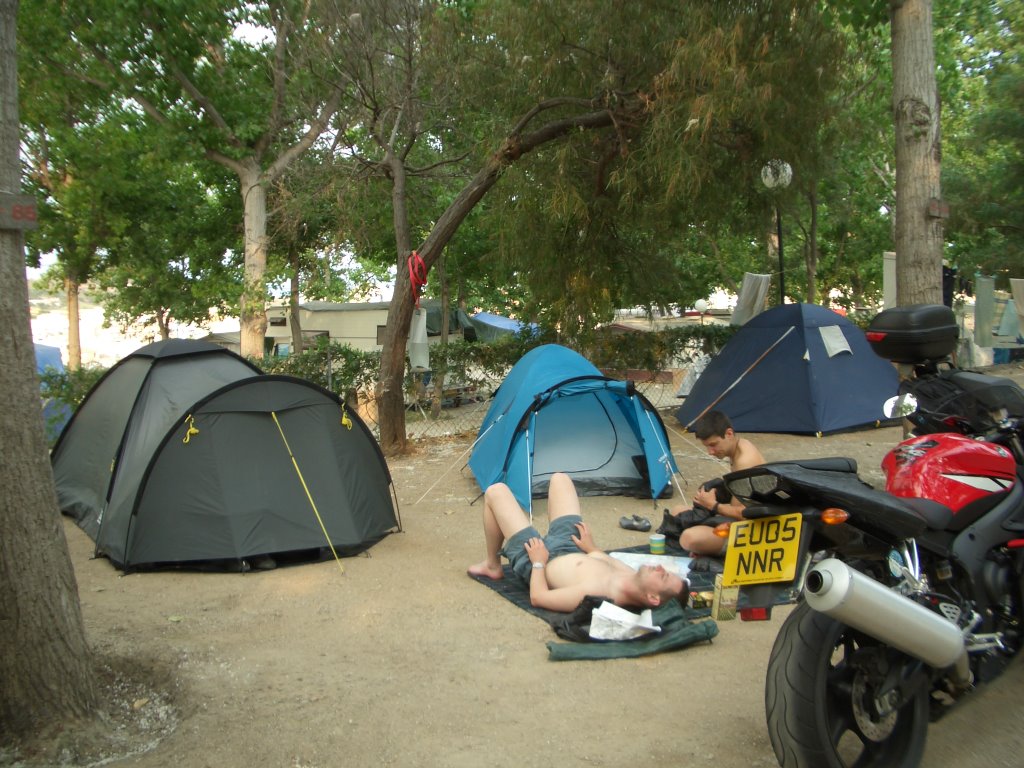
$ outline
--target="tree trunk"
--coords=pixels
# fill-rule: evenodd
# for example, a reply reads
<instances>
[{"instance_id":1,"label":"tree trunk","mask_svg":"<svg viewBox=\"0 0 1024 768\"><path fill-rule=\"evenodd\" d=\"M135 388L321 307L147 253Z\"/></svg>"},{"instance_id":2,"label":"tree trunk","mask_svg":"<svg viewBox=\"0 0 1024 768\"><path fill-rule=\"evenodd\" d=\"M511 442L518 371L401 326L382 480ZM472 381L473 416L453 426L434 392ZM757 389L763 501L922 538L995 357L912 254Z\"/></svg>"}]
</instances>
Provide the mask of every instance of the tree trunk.
<instances>
[{"instance_id":1,"label":"tree trunk","mask_svg":"<svg viewBox=\"0 0 1024 768\"><path fill-rule=\"evenodd\" d=\"M377 395L381 446L386 455L404 451L407 444L403 390L406 348L413 305L407 260L410 250L404 191L405 173L401 166L402 196L396 196L398 180L394 176L393 201L401 204L401 220L396 208L394 222L405 221L406 246L398 242L398 267L394 293L390 304L381 357L380 378ZM612 124L612 112L599 110L573 117L555 119L528 134L513 132L460 192L438 219L418 251L428 271L438 259L444 248L473 208L496 183L503 170L537 147L556 140L573 131L605 128ZM392 174L396 173L401 160L391 162Z\"/></svg>"},{"instance_id":2,"label":"tree trunk","mask_svg":"<svg viewBox=\"0 0 1024 768\"><path fill-rule=\"evenodd\" d=\"M448 338L450 331L450 312L449 308L450 298L449 289L443 255L437 262L437 270L441 291L440 290L441 320L439 349L438 353L447 359L447 352ZM431 406L431 414L435 419L439 417L441 413L446 374L445 367L434 364L433 369L433 394Z\"/></svg>"},{"instance_id":3,"label":"tree trunk","mask_svg":"<svg viewBox=\"0 0 1024 768\"><path fill-rule=\"evenodd\" d=\"M398 272L385 330L381 359L380 376L377 395L381 445L385 453L403 453L406 448L404 381L409 327L415 302L411 289L411 279L407 260L412 253L407 204L407 176L404 162L388 147L386 160L391 172L393 225L396 241Z\"/></svg>"},{"instance_id":4,"label":"tree trunk","mask_svg":"<svg viewBox=\"0 0 1024 768\"><path fill-rule=\"evenodd\" d=\"M155 318L157 323L159 333L162 341L166 341L171 338L170 331L171 316L169 312L165 310L159 310L156 314Z\"/></svg>"},{"instance_id":5,"label":"tree trunk","mask_svg":"<svg viewBox=\"0 0 1024 768\"><path fill-rule=\"evenodd\" d=\"M65 277L65 287L67 303L68 331L68 370L79 370L82 364L80 330L79 282Z\"/></svg>"},{"instance_id":6,"label":"tree trunk","mask_svg":"<svg viewBox=\"0 0 1024 768\"><path fill-rule=\"evenodd\" d=\"M940 201L940 118L932 38L932 0L905 0L892 3L891 27L893 70L893 102L895 133L896 184L895 240L897 283L897 304L942 303L942 219L929 215L930 203Z\"/></svg>"},{"instance_id":7,"label":"tree trunk","mask_svg":"<svg viewBox=\"0 0 1024 768\"><path fill-rule=\"evenodd\" d=\"M806 279L806 302L811 303L820 303L829 307L828 297L817 297L817 282L818 248L817 244L818 216L816 189L813 183L807 195L810 211L810 227L807 239L806 247L805 262L807 274Z\"/></svg>"},{"instance_id":8,"label":"tree trunk","mask_svg":"<svg viewBox=\"0 0 1024 768\"><path fill-rule=\"evenodd\" d=\"M260 177L260 169L251 161L239 174L240 184L244 208L244 248L245 252L244 281L240 304L240 338L241 356L251 358L262 358L264 354L264 342L267 326L265 302L266 292L265 279L267 260L267 225L266 192Z\"/></svg>"},{"instance_id":9,"label":"tree trunk","mask_svg":"<svg viewBox=\"0 0 1024 768\"><path fill-rule=\"evenodd\" d=\"M92 655L86 643L75 579L59 514L48 457L35 370L22 235L19 231L0 230L0 342L7 353L0 369L0 445L4 445L4 458L0 465L0 631L0 718L4 735L28 735L44 725L87 716L96 709L98 695L92 672ZM0 190L19 190L19 138L15 25L18 0L0 0Z\"/></svg>"},{"instance_id":10,"label":"tree trunk","mask_svg":"<svg viewBox=\"0 0 1024 768\"><path fill-rule=\"evenodd\" d=\"M300 270L298 249L291 254L290 264L292 272L290 276L289 305L289 322L292 339L292 354L301 354L303 350L303 343L299 303L299 274Z\"/></svg>"}]
</instances>

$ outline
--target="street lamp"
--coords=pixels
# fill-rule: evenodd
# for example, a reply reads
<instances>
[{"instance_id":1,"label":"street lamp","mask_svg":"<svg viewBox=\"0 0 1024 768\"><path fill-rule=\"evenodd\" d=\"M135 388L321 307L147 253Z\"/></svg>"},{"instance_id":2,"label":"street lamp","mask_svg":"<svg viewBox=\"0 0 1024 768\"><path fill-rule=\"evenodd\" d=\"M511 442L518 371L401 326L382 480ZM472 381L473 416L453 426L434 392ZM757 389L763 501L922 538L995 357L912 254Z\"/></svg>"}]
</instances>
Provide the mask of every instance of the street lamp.
<instances>
[{"instance_id":1,"label":"street lamp","mask_svg":"<svg viewBox=\"0 0 1024 768\"><path fill-rule=\"evenodd\" d=\"M769 190L784 189L789 185L792 179L792 167L784 161L777 159L772 159L762 168L761 175L762 182ZM779 284L780 288L779 305L785 304L785 286L782 229L780 209L776 198L775 203L776 224L779 261Z\"/></svg>"},{"instance_id":2,"label":"street lamp","mask_svg":"<svg viewBox=\"0 0 1024 768\"><path fill-rule=\"evenodd\" d=\"M704 315L708 308L708 304L706 300L702 299L698 299L694 304L695 310L699 312L700 315L701 325L703 325Z\"/></svg>"}]
</instances>

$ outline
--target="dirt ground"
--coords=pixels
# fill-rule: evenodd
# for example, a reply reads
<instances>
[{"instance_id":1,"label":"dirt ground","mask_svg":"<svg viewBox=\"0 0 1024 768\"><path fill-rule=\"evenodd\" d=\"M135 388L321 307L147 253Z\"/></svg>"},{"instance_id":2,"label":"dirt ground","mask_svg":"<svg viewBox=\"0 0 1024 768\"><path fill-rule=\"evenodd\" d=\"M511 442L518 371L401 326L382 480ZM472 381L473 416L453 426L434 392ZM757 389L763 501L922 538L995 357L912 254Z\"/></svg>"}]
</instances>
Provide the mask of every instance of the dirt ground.
<instances>
[{"instance_id":1,"label":"dirt ground","mask_svg":"<svg viewBox=\"0 0 1024 768\"><path fill-rule=\"evenodd\" d=\"M413 455L390 462L405 531L385 538L364 556L328 562L240 574L145 573L123 576L105 560L91 559L92 542L71 523L65 524L90 642L103 656L136 664L155 687L125 694L135 715L151 732L132 757L90 755L91 763L142 768L214 767L445 766L710 766L730 768L777 765L764 724L763 681L770 647L788 609L777 610L770 623L721 622L714 642L641 659L549 662L545 642L556 639L549 626L467 577L465 567L483 557L478 488L466 468L469 439L422 443ZM1024 664L1019 659L1002 679L981 689L931 730L925 766L1019 766L1024 743L1020 726ZM769 460L834 455L856 457L866 481L881 486L880 459L901 437L900 429L890 427L822 438L751 434ZM640 544L647 535L618 528L619 516L637 513L659 520L662 503L619 497L585 498L582 505L600 546L611 548ZM671 425L671 438L688 496L698 482L721 473L721 465ZM72 760L78 748L73 733L67 733L63 758L46 758L57 764Z\"/></svg>"}]
</instances>

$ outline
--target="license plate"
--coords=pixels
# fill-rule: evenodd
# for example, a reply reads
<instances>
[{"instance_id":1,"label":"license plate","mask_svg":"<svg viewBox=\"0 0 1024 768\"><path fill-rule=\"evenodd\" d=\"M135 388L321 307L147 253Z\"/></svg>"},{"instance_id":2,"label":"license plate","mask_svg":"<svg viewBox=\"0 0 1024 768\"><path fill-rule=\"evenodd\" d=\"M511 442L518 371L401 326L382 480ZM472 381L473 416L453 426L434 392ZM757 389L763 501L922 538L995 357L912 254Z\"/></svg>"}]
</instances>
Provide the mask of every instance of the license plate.
<instances>
[{"instance_id":1,"label":"license plate","mask_svg":"<svg viewBox=\"0 0 1024 768\"><path fill-rule=\"evenodd\" d=\"M731 524L722 582L724 586L743 585L789 581L795 579L799 550L802 516L799 512L781 516L739 521Z\"/></svg>"}]
</instances>

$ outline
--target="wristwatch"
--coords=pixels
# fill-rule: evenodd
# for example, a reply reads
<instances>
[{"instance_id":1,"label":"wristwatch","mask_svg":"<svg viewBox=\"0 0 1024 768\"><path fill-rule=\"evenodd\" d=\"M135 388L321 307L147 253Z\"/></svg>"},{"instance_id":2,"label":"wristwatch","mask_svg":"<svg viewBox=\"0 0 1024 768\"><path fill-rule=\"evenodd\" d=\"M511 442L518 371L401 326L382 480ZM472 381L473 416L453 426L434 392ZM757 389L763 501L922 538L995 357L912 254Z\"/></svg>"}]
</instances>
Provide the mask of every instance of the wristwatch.
<instances>
[{"instance_id":1,"label":"wristwatch","mask_svg":"<svg viewBox=\"0 0 1024 768\"><path fill-rule=\"evenodd\" d=\"M720 506L720 502L716 501L712 509L712 514L718 514L719 506Z\"/></svg>"},{"instance_id":2,"label":"wristwatch","mask_svg":"<svg viewBox=\"0 0 1024 768\"><path fill-rule=\"evenodd\" d=\"M535 569L543 569L546 565L542 562L533 562L532 564L532 568Z\"/></svg>"}]
</instances>

